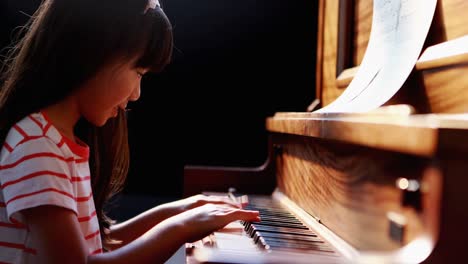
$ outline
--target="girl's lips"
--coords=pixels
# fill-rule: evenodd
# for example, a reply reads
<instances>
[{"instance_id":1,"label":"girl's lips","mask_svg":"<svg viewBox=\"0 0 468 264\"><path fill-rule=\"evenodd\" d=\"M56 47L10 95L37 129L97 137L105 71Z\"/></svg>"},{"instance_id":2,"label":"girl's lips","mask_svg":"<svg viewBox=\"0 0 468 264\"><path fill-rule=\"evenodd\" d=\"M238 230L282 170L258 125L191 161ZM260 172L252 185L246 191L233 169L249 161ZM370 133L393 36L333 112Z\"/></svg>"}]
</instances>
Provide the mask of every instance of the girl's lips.
<instances>
[{"instance_id":1,"label":"girl's lips","mask_svg":"<svg viewBox=\"0 0 468 264\"><path fill-rule=\"evenodd\" d=\"M127 103L123 104L118 106L118 107L123 110L126 111Z\"/></svg>"}]
</instances>

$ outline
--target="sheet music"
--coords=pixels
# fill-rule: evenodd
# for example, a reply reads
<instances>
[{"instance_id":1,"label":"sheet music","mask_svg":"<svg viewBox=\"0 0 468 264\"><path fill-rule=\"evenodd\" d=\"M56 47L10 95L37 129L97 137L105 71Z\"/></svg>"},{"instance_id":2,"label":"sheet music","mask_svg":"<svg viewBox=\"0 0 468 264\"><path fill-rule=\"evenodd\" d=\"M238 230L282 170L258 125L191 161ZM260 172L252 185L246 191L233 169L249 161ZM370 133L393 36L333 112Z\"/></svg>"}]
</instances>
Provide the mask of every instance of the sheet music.
<instances>
[{"instance_id":1,"label":"sheet music","mask_svg":"<svg viewBox=\"0 0 468 264\"><path fill-rule=\"evenodd\" d=\"M369 42L363 59L356 75L343 93L334 102L314 112L365 112L379 107L391 98L401 87L411 72L420 54L434 15L437 0L374 0L373 17Z\"/></svg>"}]
</instances>

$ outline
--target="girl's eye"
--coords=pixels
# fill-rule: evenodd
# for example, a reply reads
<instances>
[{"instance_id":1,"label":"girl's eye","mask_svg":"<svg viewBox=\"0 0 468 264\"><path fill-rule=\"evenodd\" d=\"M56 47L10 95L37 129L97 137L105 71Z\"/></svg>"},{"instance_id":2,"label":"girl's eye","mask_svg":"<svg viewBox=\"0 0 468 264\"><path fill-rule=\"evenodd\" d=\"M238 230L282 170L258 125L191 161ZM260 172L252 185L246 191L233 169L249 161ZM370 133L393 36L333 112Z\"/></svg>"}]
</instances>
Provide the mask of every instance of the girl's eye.
<instances>
[{"instance_id":1,"label":"girl's eye","mask_svg":"<svg viewBox=\"0 0 468 264\"><path fill-rule=\"evenodd\" d=\"M144 75L145 74L139 71L137 71L137 73L141 79Z\"/></svg>"}]
</instances>

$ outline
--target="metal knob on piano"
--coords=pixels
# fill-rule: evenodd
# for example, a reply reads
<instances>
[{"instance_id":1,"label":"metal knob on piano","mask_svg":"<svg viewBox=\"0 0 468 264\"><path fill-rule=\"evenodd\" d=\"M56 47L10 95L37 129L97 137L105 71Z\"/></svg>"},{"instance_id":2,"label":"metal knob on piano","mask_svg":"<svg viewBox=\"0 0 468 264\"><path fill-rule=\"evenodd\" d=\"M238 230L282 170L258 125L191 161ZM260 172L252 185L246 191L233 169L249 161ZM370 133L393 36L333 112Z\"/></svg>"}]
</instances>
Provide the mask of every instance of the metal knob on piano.
<instances>
[{"instance_id":1,"label":"metal knob on piano","mask_svg":"<svg viewBox=\"0 0 468 264\"><path fill-rule=\"evenodd\" d=\"M415 179L402 178L398 178L396 181L396 187L402 191L402 206L408 206L414 208L417 212L421 211L422 207L421 202L421 184L419 180Z\"/></svg>"}]
</instances>

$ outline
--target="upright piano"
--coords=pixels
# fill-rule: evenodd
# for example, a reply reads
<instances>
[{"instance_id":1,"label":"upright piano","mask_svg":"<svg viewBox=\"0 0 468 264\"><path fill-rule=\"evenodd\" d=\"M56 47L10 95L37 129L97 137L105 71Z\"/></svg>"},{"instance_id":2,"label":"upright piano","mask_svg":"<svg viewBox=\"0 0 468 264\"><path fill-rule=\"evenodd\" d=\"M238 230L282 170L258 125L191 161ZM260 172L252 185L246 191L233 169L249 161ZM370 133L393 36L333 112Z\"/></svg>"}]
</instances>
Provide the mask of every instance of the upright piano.
<instances>
[{"instance_id":1,"label":"upright piano","mask_svg":"<svg viewBox=\"0 0 468 264\"><path fill-rule=\"evenodd\" d=\"M379 107L365 112L322 113L315 111L330 104L344 92L358 72L368 46L373 16L373 0L319 0L317 59L315 97L318 103L301 112L279 112L267 118L265 125L269 140L269 155L262 166L250 168L235 167L184 166L184 196L202 193L214 195L229 195L237 199L247 196L250 202L248 208L260 210L262 221L258 223L235 222L204 239L188 246L188 260L192 263L468 263L468 25L468 0L438 0L423 46L410 73L396 93Z\"/></svg>"}]
</instances>

